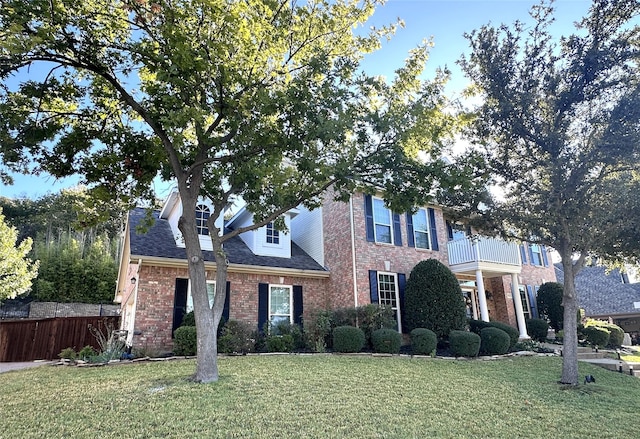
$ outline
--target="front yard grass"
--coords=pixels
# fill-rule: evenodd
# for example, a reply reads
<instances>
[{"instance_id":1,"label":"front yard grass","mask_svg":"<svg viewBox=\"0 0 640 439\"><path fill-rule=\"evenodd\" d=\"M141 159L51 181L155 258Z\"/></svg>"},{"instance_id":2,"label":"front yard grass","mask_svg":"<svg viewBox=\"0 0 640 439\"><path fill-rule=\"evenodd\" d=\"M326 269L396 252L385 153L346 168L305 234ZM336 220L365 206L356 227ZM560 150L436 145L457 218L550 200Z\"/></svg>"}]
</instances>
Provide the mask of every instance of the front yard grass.
<instances>
[{"instance_id":1,"label":"front yard grass","mask_svg":"<svg viewBox=\"0 0 640 439\"><path fill-rule=\"evenodd\" d=\"M44 366L28 370L0 374L1 438L92 438L107 437L130 438L334 438L529 438L640 437L637 420L640 397L640 379L580 363L580 374L594 374L597 383L568 388L557 384L561 369L561 359L556 357L509 358L489 361L449 360L424 358L314 355L224 357L220 359L221 381L207 386L188 381L196 366L193 360L142 363L90 368Z\"/></svg>"}]
</instances>

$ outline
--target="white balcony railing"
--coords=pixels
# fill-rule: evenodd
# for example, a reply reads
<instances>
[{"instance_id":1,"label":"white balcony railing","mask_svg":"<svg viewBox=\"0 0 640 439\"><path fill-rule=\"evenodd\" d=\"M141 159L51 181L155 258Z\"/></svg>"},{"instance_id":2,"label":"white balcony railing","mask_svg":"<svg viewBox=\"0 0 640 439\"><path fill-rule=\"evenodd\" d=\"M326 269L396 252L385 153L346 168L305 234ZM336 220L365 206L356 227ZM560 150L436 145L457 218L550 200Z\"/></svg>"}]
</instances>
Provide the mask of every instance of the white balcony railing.
<instances>
[{"instance_id":1,"label":"white balcony railing","mask_svg":"<svg viewBox=\"0 0 640 439\"><path fill-rule=\"evenodd\" d=\"M518 244L492 238L480 237L464 238L448 242L449 265L453 265L475 262L485 262L518 266L521 265ZM474 240L476 241L474 247Z\"/></svg>"}]
</instances>

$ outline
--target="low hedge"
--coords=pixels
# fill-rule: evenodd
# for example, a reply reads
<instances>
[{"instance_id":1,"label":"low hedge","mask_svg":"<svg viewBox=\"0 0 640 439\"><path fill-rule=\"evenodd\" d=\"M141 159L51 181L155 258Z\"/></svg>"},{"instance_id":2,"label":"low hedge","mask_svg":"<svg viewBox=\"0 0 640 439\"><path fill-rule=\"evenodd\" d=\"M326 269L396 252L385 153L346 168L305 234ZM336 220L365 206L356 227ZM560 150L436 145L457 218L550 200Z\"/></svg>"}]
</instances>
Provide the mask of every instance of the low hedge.
<instances>
[{"instance_id":1,"label":"low hedge","mask_svg":"<svg viewBox=\"0 0 640 439\"><path fill-rule=\"evenodd\" d=\"M450 348L454 356L475 357L478 355L480 347L481 337L477 334L472 332L455 330L450 332L449 337L449 342Z\"/></svg>"},{"instance_id":2,"label":"low hedge","mask_svg":"<svg viewBox=\"0 0 640 439\"><path fill-rule=\"evenodd\" d=\"M283 335L270 335L266 337L266 347L268 352L292 352L294 347L294 337L290 334L285 334Z\"/></svg>"},{"instance_id":3,"label":"low hedge","mask_svg":"<svg viewBox=\"0 0 640 439\"><path fill-rule=\"evenodd\" d=\"M351 326L340 326L333 329L333 334L332 338L333 342L333 349L335 352L350 353L360 352L364 346L365 342L365 334L361 329Z\"/></svg>"},{"instance_id":4,"label":"low hedge","mask_svg":"<svg viewBox=\"0 0 640 439\"><path fill-rule=\"evenodd\" d=\"M372 332L371 336L371 340L373 351L377 353L382 353L399 354L402 342L402 336L398 331L388 328L381 328Z\"/></svg>"},{"instance_id":5,"label":"low hedge","mask_svg":"<svg viewBox=\"0 0 640 439\"><path fill-rule=\"evenodd\" d=\"M549 326L548 322L542 319L526 319L526 326L528 334L532 339L542 342L546 341L548 332Z\"/></svg>"},{"instance_id":6,"label":"low hedge","mask_svg":"<svg viewBox=\"0 0 640 439\"><path fill-rule=\"evenodd\" d=\"M598 345L602 347L607 346L614 348L621 347L624 340L624 330L617 325L602 320L588 319L585 324L585 329L588 327L596 327L608 330L610 335L607 345Z\"/></svg>"},{"instance_id":7,"label":"low hedge","mask_svg":"<svg viewBox=\"0 0 640 439\"><path fill-rule=\"evenodd\" d=\"M498 328L502 330L508 334L510 338L510 344L509 349L512 350L515 346L519 339L519 333L517 329L507 324L500 322L487 322L479 320L469 319L469 326L471 331L479 335L481 330L487 327L494 327Z\"/></svg>"},{"instance_id":8,"label":"low hedge","mask_svg":"<svg viewBox=\"0 0 640 439\"><path fill-rule=\"evenodd\" d=\"M197 354L197 341L196 326L181 326L174 331L174 346L173 353L176 355L180 355L191 356Z\"/></svg>"},{"instance_id":9,"label":"low hedge","mask_svg":"<svg viewBox=\"0 0 640 439\"><path fill-rule=\"evenodd\" d=\"M414 355L429 355L433 353L436 348L437 344L437 335L432 331L428 329L424 328L416 328L411 331L410 335L412 351Z\"/></svg>"},{"instance_id":10,"label":"low hedge","mask_svg":"<svg viewBox=\"0 0 640 439\"><path fill-rule=\"evenodd\" d=\"M480 332L481 341L480 346L480 352L485 355L503 355L509 351L510 343L510 336L504 331L496 327L485 327Z\"/></svg>"},{"instance_id":11,"label":"low hedge","mask_svg":"<svg viewBox=\"0 0 640 439\"><path fill-rule=\"evenodd\" d=\"M610 337L610 331L604 328L596 326L586 326L582 331L583 335L585 336L586 340L591 346L596 347L604 347L608 345Z\"/></svg>"}]
</instances>

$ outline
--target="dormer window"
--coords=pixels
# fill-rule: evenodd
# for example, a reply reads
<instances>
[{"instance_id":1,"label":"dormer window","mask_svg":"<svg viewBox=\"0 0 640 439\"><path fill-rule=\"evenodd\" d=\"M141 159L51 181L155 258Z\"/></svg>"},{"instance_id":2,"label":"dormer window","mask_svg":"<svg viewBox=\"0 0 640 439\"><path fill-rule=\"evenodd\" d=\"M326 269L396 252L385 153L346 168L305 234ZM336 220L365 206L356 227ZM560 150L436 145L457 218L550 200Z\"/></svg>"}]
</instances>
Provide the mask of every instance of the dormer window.
<instances>
[{"instance_id":1,"label":"dormer window","mask_svg":"<svg viewBox=\"0 0 640 439\"><path fill-rule=\"evenodd\" d=\"M279 245L280 243L280 239L279 232L275 227L273 222L271 222L266 225L266 243L268 244Z\"/></svg>"},{"instance_id":2,"label":"dormer window","mask_svg":"<svg viewBox=\"0 0 640 439\"><path fill-rule=\"evenodd\" d=\"M209 234L207 223L210 216L210 209L206 205L202 204L198 204L196 207L196 227L198 235L208 236Z\"/></svg>"}]
</instances>

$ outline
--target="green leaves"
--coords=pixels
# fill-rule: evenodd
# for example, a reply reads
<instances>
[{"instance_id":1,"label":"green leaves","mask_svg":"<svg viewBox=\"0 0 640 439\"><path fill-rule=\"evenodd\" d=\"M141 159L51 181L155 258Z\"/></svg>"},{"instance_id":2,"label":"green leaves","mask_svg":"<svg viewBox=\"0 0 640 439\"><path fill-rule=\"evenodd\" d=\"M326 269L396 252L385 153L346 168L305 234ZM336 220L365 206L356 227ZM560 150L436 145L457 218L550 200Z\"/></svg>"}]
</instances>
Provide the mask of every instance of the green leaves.
<instances>
[{"instance_id":1,"label":"green leaves","mask_svg":"<svg viewBox=\"0 0 640 439\"><path fill-rule=\"evenodd\" d=\"M17 244L17 239L18 233L16 228L8 226L5 222L5 218L0 208L0 300L6 298L13 298L30 290L32 281L37 276L38 270L38 262L34 262L26 256L31 251L32 240L28 238Z\"/></svg>"}]
</instances>

